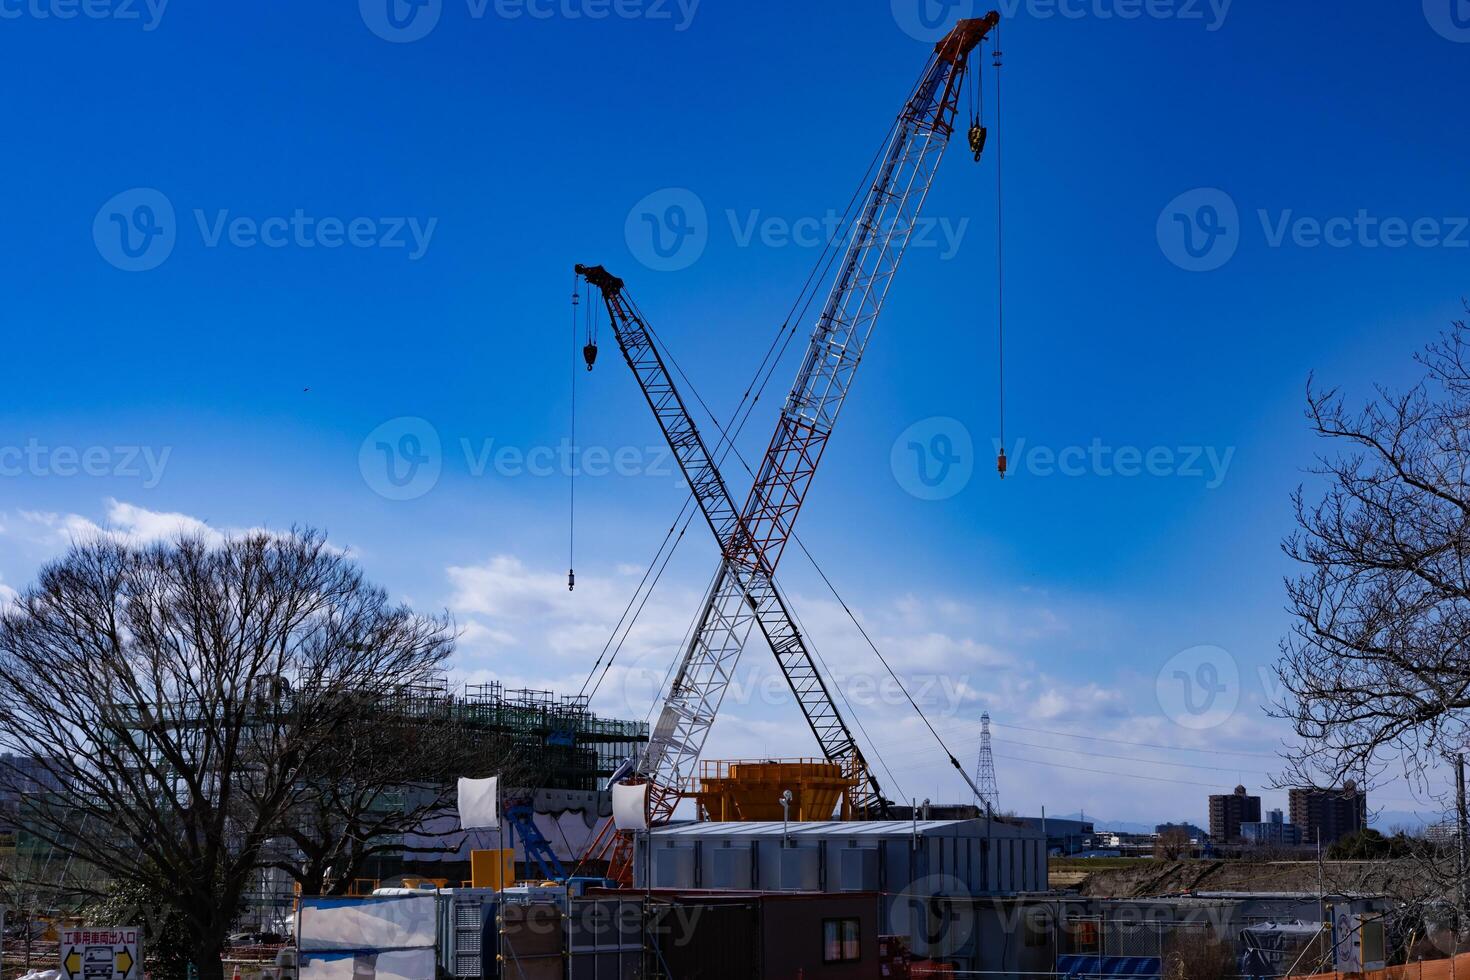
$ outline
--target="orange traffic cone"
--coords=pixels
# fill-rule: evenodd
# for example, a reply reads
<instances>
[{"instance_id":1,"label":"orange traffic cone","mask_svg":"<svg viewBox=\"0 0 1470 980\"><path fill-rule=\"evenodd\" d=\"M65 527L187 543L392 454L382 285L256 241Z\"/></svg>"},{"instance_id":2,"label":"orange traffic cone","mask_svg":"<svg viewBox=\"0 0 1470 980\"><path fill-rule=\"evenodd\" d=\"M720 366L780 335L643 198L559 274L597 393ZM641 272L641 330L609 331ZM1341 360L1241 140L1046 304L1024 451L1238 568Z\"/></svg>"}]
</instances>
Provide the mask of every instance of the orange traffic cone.
<instances>
[{"instance_id":1,"label":"orange traffic cone","mask_svg":"<svg viewBox=\"0 0 1470 980\"><path fill-rule=\"evenodd\" d=\"M241 969L240 965L237 963L234 967L232 975L232 980L242 980Z\"/></svg>"}]
</instances>

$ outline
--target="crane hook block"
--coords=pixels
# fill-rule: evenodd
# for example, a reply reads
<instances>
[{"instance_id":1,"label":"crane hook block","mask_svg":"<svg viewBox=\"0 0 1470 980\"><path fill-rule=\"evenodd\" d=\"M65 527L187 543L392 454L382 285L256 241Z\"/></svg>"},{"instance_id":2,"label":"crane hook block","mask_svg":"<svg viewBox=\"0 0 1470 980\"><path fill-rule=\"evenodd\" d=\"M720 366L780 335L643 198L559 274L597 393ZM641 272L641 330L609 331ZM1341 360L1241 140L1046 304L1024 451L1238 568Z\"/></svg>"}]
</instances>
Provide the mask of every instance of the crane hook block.
<instances>
[{"instance_id":1,"label":"crane hook block","mask_svg":"<svg viewBox=\"0 0 1470 980\"><path fill-rule=\"evenodd\" d=\"M592 342L583 347L583 355L589 372L593 370L598 354L598 346Z\"/></svg>"},{"instance_id":2,"label":"crane hook block","mask_svg":"<svg viewBox=\"0 0 1470 980\"><path fill-rule=\"evenodd\" d=\"M1004 449L1001 449L998 456L997 468L1001 479L1004 479L1008 470L1008 460Z\"/></svg>"},{"instance_id":3,"label":"crane hook block","mask_svg":"<svg viewBox=\"0 0 1470 980\"><path fill-rule=\"evenodd\" d=\"M988 138L988 128L977 123L970 128L969 135L969 141L976 163L981 160Z\"/></svg>"},{"instance_id":4,"label":"crane hook block","mask_svg":"<svg viewBox=\"0 0 1470 980\"><path fill-rule=\"evenodd\" d=\"M569 570L568 585L569 592L575 590L575 573L574 569Z\"/></svg>"}]
</instances>

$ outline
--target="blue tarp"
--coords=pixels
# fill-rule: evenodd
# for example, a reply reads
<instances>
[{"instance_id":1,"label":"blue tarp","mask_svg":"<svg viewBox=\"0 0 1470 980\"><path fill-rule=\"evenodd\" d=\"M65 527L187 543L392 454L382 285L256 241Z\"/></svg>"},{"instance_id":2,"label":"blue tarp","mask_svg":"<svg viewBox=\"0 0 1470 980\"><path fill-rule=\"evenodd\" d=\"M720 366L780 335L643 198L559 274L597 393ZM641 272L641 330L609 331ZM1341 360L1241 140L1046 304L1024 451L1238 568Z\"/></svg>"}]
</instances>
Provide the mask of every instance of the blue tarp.
<instances>
[{"instance_id":1,"label":"blue tarp","mask_svg":"<svg viewBox=\"0 0 1470 980\"><path fill-rule=\"evenodd\" d=\"M1087 955L1062 955L1057 959L1057 972L1060 976L1079 978L1139 978L1160 977L1162 973L1160 957L1103 957Z\"/></svg>"}]
</instances>

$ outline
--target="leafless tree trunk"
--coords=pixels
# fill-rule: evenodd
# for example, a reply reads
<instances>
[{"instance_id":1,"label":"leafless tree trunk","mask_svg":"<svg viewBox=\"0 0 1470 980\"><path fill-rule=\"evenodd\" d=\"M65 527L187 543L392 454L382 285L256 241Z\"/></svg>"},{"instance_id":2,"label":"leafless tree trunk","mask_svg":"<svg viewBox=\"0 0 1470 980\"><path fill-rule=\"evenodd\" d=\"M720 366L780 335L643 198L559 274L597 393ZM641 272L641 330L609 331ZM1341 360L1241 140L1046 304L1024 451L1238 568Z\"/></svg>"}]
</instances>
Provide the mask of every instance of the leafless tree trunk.
<instances>
[{"instance_id":1,"label":"leafless tree trunk","mask_svg":"<svg viewBox=\"0 0 1470 980\"><path fill-rule=\"evenodd\" d=\"M316 531L279 535L255 534L213 545L194 537L144 548L108 537L80 544L42 570L39 578L0 618L0 747L41 766L47 791L28 794L21 818L30 833L103 876L173 901L188 923L194 962L204 980L222 975L219 954L265 846L307 791L311 769L327 758L363 703L405 685L422 684L438 673L454 642L450 624L395 606ZM0 765L0 784L21 774Z\"/></svg>"}]
</instances>

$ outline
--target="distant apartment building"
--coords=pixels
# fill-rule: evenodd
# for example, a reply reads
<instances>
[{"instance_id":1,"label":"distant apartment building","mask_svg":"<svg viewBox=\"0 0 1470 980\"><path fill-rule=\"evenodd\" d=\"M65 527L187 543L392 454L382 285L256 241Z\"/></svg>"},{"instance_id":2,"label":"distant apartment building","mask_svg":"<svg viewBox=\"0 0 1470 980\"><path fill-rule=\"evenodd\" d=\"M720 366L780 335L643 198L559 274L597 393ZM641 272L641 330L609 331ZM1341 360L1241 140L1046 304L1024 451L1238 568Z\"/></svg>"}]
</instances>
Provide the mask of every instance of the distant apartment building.
<instances>
[{"instance_id":1,"label":"distant apartment building","mask_svg":"<svg viewBox=\"0 0 1470 980\"><path fill-rule=\"evenodd\" d=\"M1241 825L1248 823L1259 823L1261 819L1261 801L1259 796L1250 796L1244 786L1237 786L1231 795L1213 795L1209 798L1210 820L1210 839L1217 844L1234 842L1241 839Z\"/></svg>"},{"instance_id":2,"label":"distant apartment building","mask_svg":"<svg viewBox=\"0 0 1470 980\"><path fill-rule=\"evenodd\" d=\"M1049 853L1065 856L1073 855L1092 849L1095 842L1095 827L1092 821L1034 817L1021 817L1021 825L1045 832Z\"/></svg>"},{"instance_id":3,"label":"distant apartment building","mask_svg":"<svg viewBox=\"0 0 1470 980\"><path fill-rule=\"evenodd\" d=\"M37 796L60 789L62 784L49 766L42 759L5 753L0 755L0 830L11 831L17 829L23 802L29 797Z\"/></svg>"},{"instance_id":4,"label":"distant apartment building","mask_svg":"<svg viewBox=\"0 0 1470 980\"><path fill-rule=\"evenodd\" d=\"M1187 822L1169 823L1160 824L1155 827L1155 835L1160 836L1170 831L1181 830L1193 841L1204 841L1209 835L1200 827Z\"/></svg>"},{"instance_id":5,"label":"distant apartment building","mask_svg":"<svg viewBox=\"0 0 1470 980\"><path fill-rule=\"evenodd\" d=\"M1242 837L1247 843L1258 846L1289 847L1298 847L1302 842L1302 829L1292 823L1286 822L1284 815L1280 808L1269 812L1265 821L1243 823L1240 828Z\"/></svg>"},{"instance_id":6,"label":"distant apartment building","mask_svg":"<svg viewBox=\"0 0 1470 980\"><path fill-rule=\"evenodd\" d=\"M1302 843L1328 845L1344 837L1367 828L1367 792L1360 791L1354 782L1349 781L1339 788L1298 788L1289 790L1289 806L1291 822L1300 829Z\"/></svg>"}]
</instances>

